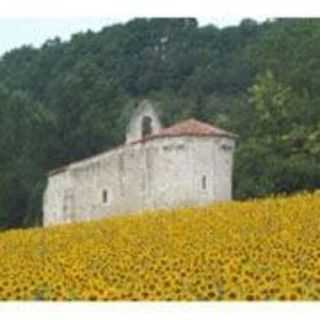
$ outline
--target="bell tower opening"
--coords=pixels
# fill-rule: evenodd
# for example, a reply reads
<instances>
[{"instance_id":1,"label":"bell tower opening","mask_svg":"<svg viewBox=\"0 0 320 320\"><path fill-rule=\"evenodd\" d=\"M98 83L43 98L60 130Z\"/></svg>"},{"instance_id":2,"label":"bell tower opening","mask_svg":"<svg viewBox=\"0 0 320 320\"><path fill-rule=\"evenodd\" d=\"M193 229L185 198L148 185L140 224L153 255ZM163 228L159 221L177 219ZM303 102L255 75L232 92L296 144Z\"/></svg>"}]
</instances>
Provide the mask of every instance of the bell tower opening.
<instances>
[{"instance_id":1,"label":"bell tower opening","mask_svg":"<svg viewBox=\"0 0 320 320\"><path fill-rule=\"evenodd\" d=\"M152 134L152 118L148 116L144 116L142 120L142 138L146 138L145 137Z\"/></svg>"},{"instance_id":2,"label":"bell tower opening","mask_svg":"<svg viewBox=\"0 0 320 320\"><path fill-rule=\"evenodd\" d=\"M150 101L145 99L145 100L141 101L134 111L130 121L127 127L126 134L126 143L131 143L143 139L143 141L147 137L151 135L156 134L160 131L161 127L161 123L158 115L155 108Z\"/></svg>"}]
</instances>

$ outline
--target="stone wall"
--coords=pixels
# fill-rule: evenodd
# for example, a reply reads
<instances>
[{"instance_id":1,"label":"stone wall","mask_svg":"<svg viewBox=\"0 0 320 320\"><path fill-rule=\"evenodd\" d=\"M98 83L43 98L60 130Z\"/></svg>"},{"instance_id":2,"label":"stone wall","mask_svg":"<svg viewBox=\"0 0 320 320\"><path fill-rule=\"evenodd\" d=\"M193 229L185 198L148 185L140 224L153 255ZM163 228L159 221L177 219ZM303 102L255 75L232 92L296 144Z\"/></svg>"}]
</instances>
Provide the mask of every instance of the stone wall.
<instances>
[{"instance_id":1,"label":"stone wall","mask_svg":"<svg viewBox=\"0 0 320 320\"><path fill-rule=\"evenodd\" d=\"M75 221L96 219L113 214L135 212L145 208L155 208L172 207L193 205L222 200L229 200L232 196L232 175L234 140L224 137L201 137L184 136L180 137L163 137L147 141L143 143L127 144L110 151L82 161L71 164L62 171L49 177L48 184L44 197L44 225Z\"/></svg>"}]
</instances>

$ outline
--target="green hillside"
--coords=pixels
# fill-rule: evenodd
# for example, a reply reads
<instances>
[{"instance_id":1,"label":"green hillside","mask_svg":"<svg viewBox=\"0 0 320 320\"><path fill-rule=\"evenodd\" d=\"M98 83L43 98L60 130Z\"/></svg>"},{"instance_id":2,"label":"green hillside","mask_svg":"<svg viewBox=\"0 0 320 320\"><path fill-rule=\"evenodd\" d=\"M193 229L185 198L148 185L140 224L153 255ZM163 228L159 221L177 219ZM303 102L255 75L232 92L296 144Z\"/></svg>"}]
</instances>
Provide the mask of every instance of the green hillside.
<instances>
[{"instance_id":1,"label":"green hillside","mask_svg":"<svg viewBox=\"0 0 320 320\"><path fill-rule=\"evenodd\" d=\"M236 154L234 192L236 198L259 197L274 193L318 188L320 181L320 57L320 19L280 19L259 24L252 20L243 20L239 26L222 28L211 25L199 27L195 19L158 19L135 19L127 23L107 27L96 33L90 32L75 34L70 41L64 42L58 39L50 39L39 49L26 46L6 53L0 61L0 228L10 228L41 224L41 203L48 170L108 149L123 142L125 126L136 103L141 97L152 98L160 102L159 107L164 125L168 125L188 117L194 117L234 132L240 136Z\"/></svg>"}]
</instances>

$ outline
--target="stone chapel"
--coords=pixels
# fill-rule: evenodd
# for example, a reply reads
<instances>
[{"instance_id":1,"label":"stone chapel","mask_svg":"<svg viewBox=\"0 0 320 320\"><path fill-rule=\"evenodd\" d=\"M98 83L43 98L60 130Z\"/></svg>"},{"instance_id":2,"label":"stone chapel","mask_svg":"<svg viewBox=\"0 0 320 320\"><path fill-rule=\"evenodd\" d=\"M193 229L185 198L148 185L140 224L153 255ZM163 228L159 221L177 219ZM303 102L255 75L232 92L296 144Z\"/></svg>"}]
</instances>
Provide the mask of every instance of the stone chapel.
<instances>
[{"instance_id":1,"label":"stone chapel","mask_svg":"<svg viewBox=\"0 0 320 320\"><path fill-rule=\"evenodd\" d=\"M213 202L230 200L232 196L232 185L233 157L236 135L208 124L192 119L186 120L169 127L163 128L153 102L146 100L142 100L135 110L127 128L125 143L113 149L49 172L48 181L43 200L43 216L44 226L75 221L96 219L118 214L132 213L145 209L168 208L199 205Z\"/></svg>"}]
</instances>

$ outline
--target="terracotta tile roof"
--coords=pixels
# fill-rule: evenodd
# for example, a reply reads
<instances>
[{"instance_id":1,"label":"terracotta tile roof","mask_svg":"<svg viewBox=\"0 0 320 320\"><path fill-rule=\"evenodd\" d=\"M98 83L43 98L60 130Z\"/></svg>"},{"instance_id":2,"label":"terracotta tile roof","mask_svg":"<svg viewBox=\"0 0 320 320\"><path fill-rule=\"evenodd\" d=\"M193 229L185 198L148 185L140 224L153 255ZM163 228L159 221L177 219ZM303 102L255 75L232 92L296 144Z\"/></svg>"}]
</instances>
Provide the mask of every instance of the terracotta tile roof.
<instances>
[{"instance_id":1,"label":"terracotta tile roof","mask_svg":"<svg viewBox=\"0 0 320 320\"><path fill-rule=\"evenodd\" d=\"M143 139L132 142L137 143L146 141L154 139L159 137L180 136L186 135L189 136L225 136L234 138L238 137L234 134L226 131L206 123L199 121L193 118L177 123L172 126L166 128L162 128L157 134L153 134L148 136Z\"/></svg>"},{"instance_id":2,"label":"terracotta tile roof","mask_svg":"<svg viewBox=\"0 0 320 320\"><path fill-rule=\"evenodd\" d=\"M176 124L170 127L161 129L161 130L158 135L183 135L187 134L194 135L208 135L223 134L227 134L227 132L223 130L203 122L199 121L195 119L190 119L183 121Z\"/></svg>"}]
</instances>

